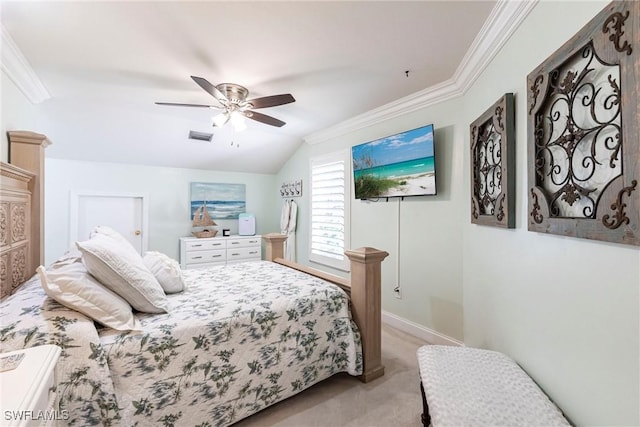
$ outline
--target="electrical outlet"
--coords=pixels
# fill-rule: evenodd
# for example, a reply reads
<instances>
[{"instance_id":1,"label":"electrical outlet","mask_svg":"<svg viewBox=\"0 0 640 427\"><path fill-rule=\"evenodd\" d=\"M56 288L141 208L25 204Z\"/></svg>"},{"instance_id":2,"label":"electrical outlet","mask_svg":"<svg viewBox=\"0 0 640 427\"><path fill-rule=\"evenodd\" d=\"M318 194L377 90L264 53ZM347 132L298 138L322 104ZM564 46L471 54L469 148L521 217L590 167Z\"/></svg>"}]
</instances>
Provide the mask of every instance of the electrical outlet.
<instances>
[{"instance_id":1,"label":"electrical outlet","mask_svg":"<svg viewBox=\"0 0 640 427\"><path fill-rule=\"evenodd\" d=\"M401 290L399 285L393 289L394 293L394 296L399 299L402 299Z\"/></svg>"}]
</instances>

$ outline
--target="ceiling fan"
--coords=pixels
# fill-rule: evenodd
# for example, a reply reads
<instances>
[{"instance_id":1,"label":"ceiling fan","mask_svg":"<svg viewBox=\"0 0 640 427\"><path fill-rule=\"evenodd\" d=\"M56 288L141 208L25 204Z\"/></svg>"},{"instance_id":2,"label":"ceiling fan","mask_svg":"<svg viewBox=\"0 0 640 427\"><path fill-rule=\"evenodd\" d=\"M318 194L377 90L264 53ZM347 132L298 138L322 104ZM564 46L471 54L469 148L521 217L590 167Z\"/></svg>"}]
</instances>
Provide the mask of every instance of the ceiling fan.
<instances>
[{"instance_id":1,"label":"ceiling fan","mask_svg":"<svg viewBox=\"0 0 640 427\"><path fill-rule=\"evenodd\" d=\"M155 102L158 105L194 107L220 109L221 113L213 118L213 125L217 127L223 127L227 122L231 121L237 131L246 128L243 118L245 117L271 126L282 127L285 122L270 116L252 110L277 106L295 102L294 97L290 94L283 94L263 97L246 100L249 93L248 89L240 85L232 83L225 83L214 85L202 77L191 76L192 79L203 89L217 100L220 105L191 104L181 103Z\"/></svg>"}]
</instances>

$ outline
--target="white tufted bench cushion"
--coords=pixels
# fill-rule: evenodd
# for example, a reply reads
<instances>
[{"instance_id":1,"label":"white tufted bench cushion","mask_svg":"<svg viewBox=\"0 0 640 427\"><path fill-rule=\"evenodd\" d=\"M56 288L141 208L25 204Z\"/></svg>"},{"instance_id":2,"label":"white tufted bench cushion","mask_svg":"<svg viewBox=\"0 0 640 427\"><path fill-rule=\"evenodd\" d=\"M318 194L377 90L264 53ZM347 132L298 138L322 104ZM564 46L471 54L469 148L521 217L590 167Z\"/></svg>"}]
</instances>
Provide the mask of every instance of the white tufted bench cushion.
<instances>
[{"instance_id":1,"label":"white tufted bench cushion","mask_svg":"<svg viewBox=\"0 0 640 427\"><path fill-rule=\"evenodd\" d=\"M428 345L418 349L417 354L420 373L429 413L433 427L450 426L506 426L571 426L561 412L527 374L510 358L500 352L464 347Z\"/></svg>"}]
</instances>

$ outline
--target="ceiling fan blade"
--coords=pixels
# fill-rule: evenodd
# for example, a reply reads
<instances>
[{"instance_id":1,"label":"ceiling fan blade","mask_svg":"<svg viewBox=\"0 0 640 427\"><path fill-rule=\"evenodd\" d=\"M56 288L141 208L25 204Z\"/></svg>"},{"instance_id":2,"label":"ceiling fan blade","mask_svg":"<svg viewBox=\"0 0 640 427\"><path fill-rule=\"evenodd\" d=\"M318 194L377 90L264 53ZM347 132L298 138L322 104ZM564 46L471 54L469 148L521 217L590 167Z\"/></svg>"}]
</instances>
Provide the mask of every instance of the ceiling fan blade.
<instances>
[{"instance_id":1,"label":"ceiling fan blade","mask_svg":"<svg viewBox=\"0 0 640 427\"><path fill-rule=\"evenodd\" d=\"M290 103L295 102L295 98L290 94L283 94L279 95L276 95L257 98L247 101L255 109L272 107Z\"/></svg>"},{"instance_id":2,"label":"ceiling fan blade","mask_svg":"<svg viewBox=\"0 0 640 427\"><path fill-rule=\"evenodd\" d=\"M204 108L220 108L218 107L209 105L199 104L178 103L160 102L155 102L156 105L175 106L197 107Z\"/></svg>"},{"instance_id":3,"label":"ceiling fan blade","mask_svg":"<svg viewBox=\"0 0 640 427\"><path fill-rule=\"evenodd\" d=\"M207 80L203 78L195 76L190 77L203 89L208 93L218 100L222 102L229 102L225 95L212 84Z\"/></svg>"},{"instance_id":4,"label":"ceiling fan blade","mask_svg":"<svg viewBox=\"0 0 640 427\"><path fill-rule=\"evenodd\" d=\"M243 114L248 118L262 123L278 127L281 127L287 123L280 120L270 116L260 113L253 111L245 111Z\"/></svg>"}]
</instances>

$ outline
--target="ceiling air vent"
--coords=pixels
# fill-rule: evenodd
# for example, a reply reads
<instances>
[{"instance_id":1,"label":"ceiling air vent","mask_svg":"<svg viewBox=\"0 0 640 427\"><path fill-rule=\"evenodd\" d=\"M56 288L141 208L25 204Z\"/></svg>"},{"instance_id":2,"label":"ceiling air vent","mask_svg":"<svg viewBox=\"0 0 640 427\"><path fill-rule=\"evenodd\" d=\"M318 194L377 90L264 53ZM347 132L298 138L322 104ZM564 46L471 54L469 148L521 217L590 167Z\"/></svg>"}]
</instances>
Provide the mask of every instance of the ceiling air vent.
<instances>
[{"instance_id":1,"label":"ceiling air vent","mask_svg":"<svg viewBox=\"0 0 640 427\"><path fill-rule=\"evenodd\" d=\"M213 135L212 133L208 133L195 131L190 131L189 134L189 139L200 141L211 142Z\"/></svg>"}]
</instances>

